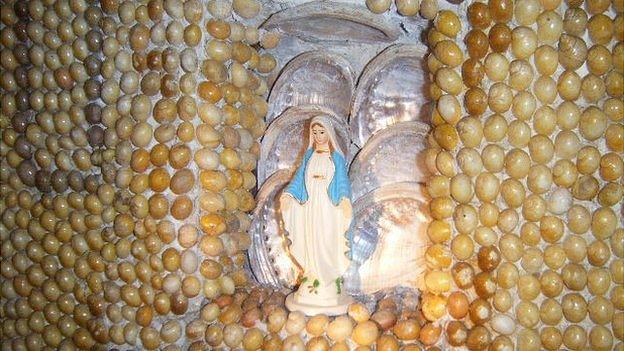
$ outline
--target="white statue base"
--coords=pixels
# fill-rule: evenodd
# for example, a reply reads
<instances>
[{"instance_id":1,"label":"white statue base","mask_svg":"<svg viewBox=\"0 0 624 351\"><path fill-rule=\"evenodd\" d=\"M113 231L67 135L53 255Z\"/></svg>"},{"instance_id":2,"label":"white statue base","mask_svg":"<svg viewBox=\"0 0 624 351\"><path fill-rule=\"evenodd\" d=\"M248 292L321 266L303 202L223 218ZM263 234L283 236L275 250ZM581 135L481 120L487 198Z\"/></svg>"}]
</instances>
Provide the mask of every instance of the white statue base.
<instances>
[{"instance_id":1,"label":"white statue base","mask_svg":"<svg viewBox=\"0 0 624 351\"><path fill-rule=\"evenodd\" d=\"M287 309L292 312L297 310L308 316L323 314L330 316L334 316L344 314L346 313L349 305L355 302L353 298L345 293L335 294L337 293L316 295L308 293L305 287L300 287L300 289L288 295L285 302Z\"/></svg>"}]
</instances>

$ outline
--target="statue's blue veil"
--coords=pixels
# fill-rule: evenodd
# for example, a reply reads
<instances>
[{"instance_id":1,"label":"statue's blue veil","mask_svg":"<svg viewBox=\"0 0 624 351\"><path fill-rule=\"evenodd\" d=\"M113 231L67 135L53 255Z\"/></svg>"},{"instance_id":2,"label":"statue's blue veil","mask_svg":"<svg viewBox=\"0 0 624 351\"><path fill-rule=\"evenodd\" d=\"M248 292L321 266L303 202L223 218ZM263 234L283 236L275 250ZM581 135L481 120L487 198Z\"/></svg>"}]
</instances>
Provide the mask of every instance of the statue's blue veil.
<instances>
[{"instance_id":1,"label":"statue's blue veil","mask_svg":"<svg viewBox=\"0 0 624 351\"><path fill-rule=\"evenodd\" d=\"M351 199L351 190L345 157L336 138L335 131L329 118L325 116L317 116L312 119L310 123L310 130L314 124L321 124L328 134L333 150L331 155L335 170L334 175L327 190L329 198L336 207L343 198ZM285 192L291 195L301 203L305 203L309 199L305 185L305 172L309 160L313 153L313 137L310 131L309 143L300 166L297 169Z\"/></svg>"}]
</instances>

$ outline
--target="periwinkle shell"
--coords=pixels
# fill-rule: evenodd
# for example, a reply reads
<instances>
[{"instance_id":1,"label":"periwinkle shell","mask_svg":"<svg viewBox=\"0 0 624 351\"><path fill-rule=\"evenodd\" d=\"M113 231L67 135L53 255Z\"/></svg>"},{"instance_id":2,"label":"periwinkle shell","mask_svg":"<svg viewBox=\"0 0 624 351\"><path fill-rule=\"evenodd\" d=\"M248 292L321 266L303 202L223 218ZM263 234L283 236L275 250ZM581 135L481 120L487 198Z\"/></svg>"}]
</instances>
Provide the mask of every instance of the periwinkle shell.
<instances>
[{"instance_id":1,"label":"periwinkle shell","mask_svg":"<svg viewBox=\"0 0 624 351\"><path fill-rule=\"evenodd\" d=\"M559 55L558 55L560 64L566 68L574 70L582 66L586 59L588 50L585 41L578 37L566 34L560 36L558 47L559 49Z\"/></svg>"}]
</instances>

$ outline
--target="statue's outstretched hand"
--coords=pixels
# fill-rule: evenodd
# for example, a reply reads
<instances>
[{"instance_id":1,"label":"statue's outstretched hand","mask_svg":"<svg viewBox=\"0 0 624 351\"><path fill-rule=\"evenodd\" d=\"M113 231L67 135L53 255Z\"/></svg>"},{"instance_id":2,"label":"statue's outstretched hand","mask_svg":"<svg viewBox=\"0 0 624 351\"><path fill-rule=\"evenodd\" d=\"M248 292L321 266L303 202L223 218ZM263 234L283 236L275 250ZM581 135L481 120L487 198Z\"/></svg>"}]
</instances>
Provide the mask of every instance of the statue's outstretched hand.
<instances>
[{"instance_id":1,"label":"statue's outstretched hand","mask_svg":"<svg viewBox=\"0 0 624 351\"><path fill-rule=\"evenodd\" d=\"M291 196L287 195L286 193L282 193L280 196L279 200L280 204L280 210L282 211L286 211L290 208L291 202Z\"/></svg>"},{"instance_id":2,"label":"statue's outstretched hand","mask_svg":"<svg viewBox=\"0 0 624 351\"><path fill-rule=\"evenodd\" d=\"M351 202L346 198L344 198L340 201L339 206L339 207L345 219L346 218L351 218L352 216L352 207Z\"/></svg>"}]
</instances>

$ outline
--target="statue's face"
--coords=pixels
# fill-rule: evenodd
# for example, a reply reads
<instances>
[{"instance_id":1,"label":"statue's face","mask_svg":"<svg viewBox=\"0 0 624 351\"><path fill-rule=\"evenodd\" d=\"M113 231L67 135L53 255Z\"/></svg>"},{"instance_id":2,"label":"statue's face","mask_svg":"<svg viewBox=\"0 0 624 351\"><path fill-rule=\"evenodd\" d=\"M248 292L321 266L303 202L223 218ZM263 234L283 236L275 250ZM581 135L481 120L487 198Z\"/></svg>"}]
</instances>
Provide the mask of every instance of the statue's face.
<instances>
[{"instance_id":1,"label":"statue's face","mask_svg":"<svg viewBox=\"0 0 624 351\"><path fill-rule=\"evenodd\" d=\"M314 125L312 128L312 134L316 145L323 145L327 144L329 138L325 128L319 125Z\"/></svg>"}]
</instances>

